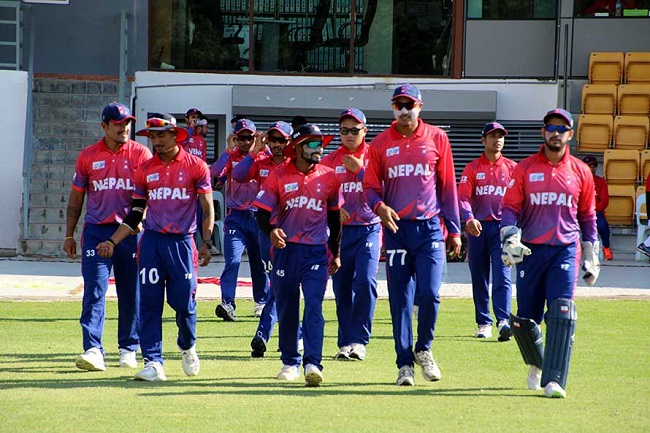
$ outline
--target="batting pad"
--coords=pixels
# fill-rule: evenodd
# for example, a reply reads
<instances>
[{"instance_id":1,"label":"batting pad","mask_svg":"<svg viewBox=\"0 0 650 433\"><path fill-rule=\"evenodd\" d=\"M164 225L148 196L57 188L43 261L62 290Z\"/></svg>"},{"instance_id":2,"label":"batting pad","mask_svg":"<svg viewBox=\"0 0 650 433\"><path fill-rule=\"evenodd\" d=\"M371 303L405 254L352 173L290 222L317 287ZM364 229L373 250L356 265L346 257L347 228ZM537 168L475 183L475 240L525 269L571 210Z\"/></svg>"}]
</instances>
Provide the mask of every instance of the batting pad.
<instances>
[{"instance_id":1,"label":"batting pad","mask_svg":"<svg viewBox=\"0 0 650 433\"><path fill-rule=\"evenodd\" d=\"M549 304L546 320L547 327L546 334L546 345L544 355L544 364L542 370L542 374L541 383L542 387L552 381L557 382L562 388L566 388L566 384L575 332L577 317L577 312L575 304L571 299L553 299Z\"/></svg>"},{"instance_id":2,"label":"batting pad","mask_svg":"<svg viewBox=\"0 0 650 433\"><path fill-rule=\"evenodd\" d=\"M512 327L513 334L522 355L524 362L528 365L533 365L542 370L543 360L543 339L541 331L538 325L531 319L521 318L511 314L510 318Z\"/></svg>"}]
</instances>

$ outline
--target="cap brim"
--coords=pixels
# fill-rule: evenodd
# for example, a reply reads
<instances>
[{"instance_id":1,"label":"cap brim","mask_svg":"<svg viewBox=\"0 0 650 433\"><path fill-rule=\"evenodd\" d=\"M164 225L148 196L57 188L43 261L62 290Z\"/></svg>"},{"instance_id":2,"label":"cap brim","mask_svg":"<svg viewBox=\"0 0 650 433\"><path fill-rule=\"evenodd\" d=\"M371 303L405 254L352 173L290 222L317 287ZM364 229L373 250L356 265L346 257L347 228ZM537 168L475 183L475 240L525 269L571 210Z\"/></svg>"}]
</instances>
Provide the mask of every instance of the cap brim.
<instances>
[{"instance_id":1,"label":"cap brim","mask_svg":"<svg viewBox=\"0 0 650 433\"><path fill-rule=\"evenodd\" d=\"M547 124L549 119L554 118L558 118L563 120L567 122L568 126L573 129L573 124L572 120L568 118L564 115L560 113L552 113L547 115L546 115L543 120L544 124Z\"/></svg>"},{"instance_id":2,"label":"cap brim","mask_svg":"<svg viewBox=\"0 0 650 433\"><path fill-rule=\"evenodd\" d=\"M282 134L284 138L290 137L291 134L287 134L286 132L281 129L276 127L271 127L273 128L269 128L269 131L268 129L267 134L272 131L277 131Z\"/></svg>"},{"instance_id":3,"label":"cap brim","mask_svg":"<svg viewBox=\"0 0 650 433\"><path fill-rule=\"evenodd\" d=\"M345 114L341 116L340 116L338 120L339 124L345 118L351 118L364 125L365 127L365 123L363 120L352 114Z\"/></svg>"},{"instance_id":4,"label":"cap brim","mask_svg":"<svg viewBox=\"0 0 650 433\"><path fill-rule=\"evenodd\" d=\"M254 134L255 132L256 134L256 130L255 130L248 128L244 128L234 133L237 135L238 135L245 131L248 131Z\"/></svg>"},{"instance_id":5,"label":"cap brim","mask_svg":"<svg viewBox=\"0 0 650 433\"><path fill-rule=\"evenodd\" d=\"M140 130L135 133L136 136L144 136L149 137L149 131L177 131L176 138L176 142L182 142L186 141L189 137L189 132L185 128L179 127L170 128L166 127L150 127L152 128L147 128Z\"/></svg>"},{"instance_id":6,"label":"cap brim","mask_svg":"<svg viewBox=\"0 0 650 433\"><path fill-rule=\"evenodd\" d=\"M412 96L413 95L405 94L401 94L394 96L391 100L393 101L398 98L401 97L405 97L410 99L416 102L418 102L421 100L417 98Z\"/></svg>"},{"instance_id":7,"label":"cap brim","mask_svg":"<svg viewBox=\"0 0 650 433\"><path fill-rule=\"evenodd\" d=\"M488 134L493 132L496 131L502 131L504 134L504 136L508 135L508 131L503 128L496 128L492 129L483 133L483 137L487 136Z\"/></svg>"},{"instance_id":8,"label":"cap brim","mask_svg":"<svg viewBox=\"0 0 650 433\"><path fill-rule=\"evenodd\" d=\"M109 119L109 122L115 124L119 124L123 123L127 121L137 121L137 119L133 116L127 116L122 119L118 120L114 119Z\"/></svg>"},{"instance_id":9,"label":"cap brim","mask_svg":"<svg viewBox=\"0 0 650 433\"><path fill-rule=\"evenodd\" d=\"M306 140L310 138L322 138L323 144L323 148L327 147L328 144L334 139L334 135L307 135L300 137L299 141L291 142L284 148L283 152L286 157L293 158L297 157L297 155L294 148L296 144L301 143Z\"/></svg>"}]
</instances>

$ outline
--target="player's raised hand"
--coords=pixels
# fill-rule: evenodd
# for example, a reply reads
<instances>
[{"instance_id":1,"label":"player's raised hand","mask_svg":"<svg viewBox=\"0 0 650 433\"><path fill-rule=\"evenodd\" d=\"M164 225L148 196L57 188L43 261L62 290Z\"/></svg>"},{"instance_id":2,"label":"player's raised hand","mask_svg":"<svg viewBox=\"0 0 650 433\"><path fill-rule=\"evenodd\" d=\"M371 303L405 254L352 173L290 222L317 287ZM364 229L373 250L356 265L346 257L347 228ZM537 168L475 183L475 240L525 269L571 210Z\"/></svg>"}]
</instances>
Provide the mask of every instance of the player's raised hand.
<instances>
[{"instance_id":1,"label":"player's raised hand","mask_svg":"<svg viewBox=\"0 0 650 433\"><path fill-rule=\"evenodd\" d=\"M343 166L349 171L353 173L357 173L357 172L363 165L363 157L358 158L353 155L349 154L350 155L344 155L342 159Z\"/></svg>"},{"instance_id":2,"label":"player's raised hand","mask_svg":"<svg viewBox=\"0 0 650 433\"><path fill-rule=\"evenodd\" d=\"M270 239L272 244L275 248L282 249L286 247L286 242L285 240L287 236L286 235L284 231L280 228L276 228L271 231L270 235Z\"/></svg>"},{"instance_id":3,"label":"player's raised hand","mask_svg":"<svg viewBox=\"0 0 650 433\"><path fill-rule=\"evenodd\" d=\"M400 218L398 214L390 207L383 203L381 203L377 209L377 214L380 218L383 224L386 228L394 233L398 232L398 227L396 223Z\"/></svg>"},{"instance_id":4,"label":"player's raised hand","mask_svg":"<svg viewBox=\"0 0 650 433\"><path fill-rule=\"evenodd\" d=\"M69 258L74 259L76 258L76 253L77 245L75 239L72 237L67 237L64 242L63 249L63 250L67 255Z\"/></svg>"},{"instance_id":5,"label":"player's raised hand","mask_svg":"<svg viewBox=\"0 0 650 433\"><path fill-rule=\"evenodd\" d=\"M256 132L254 135L254 143L250 150L252 154L256 155L260 152L264 151L266 147L267 139L267 135L261 132Z\"/></svg>"},{"instance_id":6,"label":"player's raised hand","mask_svg":"<svg viewBox=\"0 0 650 433\"><path fill-rule=\"evenodd\" d=\"M236 148L237 144L237 135L233 133L231 133L227 138L227 146L226 150L230 152L234 150Z\"/></svg>"}]
</instances>

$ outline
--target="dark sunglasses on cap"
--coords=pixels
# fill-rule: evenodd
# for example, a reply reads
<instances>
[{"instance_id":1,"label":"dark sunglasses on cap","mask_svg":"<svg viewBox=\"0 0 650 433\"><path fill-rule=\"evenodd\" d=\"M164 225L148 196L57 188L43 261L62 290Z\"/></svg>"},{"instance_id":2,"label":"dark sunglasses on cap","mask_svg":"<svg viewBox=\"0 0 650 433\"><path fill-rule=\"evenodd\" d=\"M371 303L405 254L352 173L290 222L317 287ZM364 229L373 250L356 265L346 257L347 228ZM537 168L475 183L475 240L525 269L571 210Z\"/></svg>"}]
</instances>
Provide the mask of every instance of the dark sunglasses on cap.
<instances>
[{"instance_id":1,"label":"dark sunglasses on cap","mask_svg":"<svg viewBox=\"0 0 650 433\"><path fill-rule=\"evenodd\" d=\"M243 141L243 142L247 141L249 142L254 141L254 136L250 135L240 135L242 136L237 136L237 138L239 141Z\"/></svg>"},{"instance_id":2,"label":"dark sunglasses on cap","mask_svg":"<svg viewBox=\"0 0 650 433\"><path fill-rule=\"evenodd\" d=\"M393 101L392 105L396 110L400 110L401 111L404 107L408 110L412 110L413 109L415 105L415 101L411 101L403 102Z\"/></svg>"},{"instance_id":3,"label":"dark sunglasses on cap","mask_svg":"<svg viewBox=\"0 0 650 433\"><path fill-rule=\"evenodd\" d=\"M557 132L561 134L569 131L573 128L567 127L569 126L562 125L546 124L545 126L544 124L544 129L548 132L552 133Z\"/></svg>"},{"instance_id":4,"label":"dark sunglasses on cap","mask_svg":"<svg viewBox=\"0 0 650 433\"><path fill-rule=\"evenodd\" d=\"M341 134L342 135L348 135L348 133L350 133L355 136L359 134L363 129L364 128L359 128L355 127L351 128L342 127L338 130Z\"/></svg>"},{"instance_id":5,"label":"dark sunglasses on cap","mask_svg":"<svg viewBox=\"0 0 650 433\"><path fill-rule=\"evenodd\" d=\"M167 120L158 118L151 118L146 120L146 128L170 127L175 127L177 126L173 123Z\"/></svg>"},{"instance_id":6,"label":"dark sunglasses on cap","mask_svg":"<svg viewBox=\"0 0 650 433\"><path fill-rule=\"evenodd\" d=\"M275 136L268 136L268 141L271 142L281 144L285 144L288 142L288 138Z\"/></svg>"},{"instance_id":7,"label":"dark sunglasses on cap","mask_svg":"<svg viewBox=\"0 0 650 433\"><path fill-rule=\"evenodd\" d=\"M322 147L323 143L322 141L310 140L312 141L308 141L301 143L303 145L310 149L317 149L320 147Z\"/></svg>"}]
</instances>

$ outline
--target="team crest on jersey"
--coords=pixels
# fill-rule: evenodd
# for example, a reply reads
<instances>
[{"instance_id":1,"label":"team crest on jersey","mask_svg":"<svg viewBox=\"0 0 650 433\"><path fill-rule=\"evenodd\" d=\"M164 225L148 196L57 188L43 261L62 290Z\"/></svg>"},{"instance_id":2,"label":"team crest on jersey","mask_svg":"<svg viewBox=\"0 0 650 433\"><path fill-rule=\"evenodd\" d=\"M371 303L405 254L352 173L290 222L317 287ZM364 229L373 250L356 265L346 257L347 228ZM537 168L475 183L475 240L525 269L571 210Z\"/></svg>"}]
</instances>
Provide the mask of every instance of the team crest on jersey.
<instances>
[{"instance_id":1,"label":"team crest on jersey","mask_svg":"<svg viewBox=\"0 0 650 433\"><path fill-rule=\"evenodd\" d=\"M399 147L392 147L394 148L390 148L386 149L386 156L387 156L399 155Z\"/></svg>"},{"instance_id":2,"label":"team crest on jersey","mask_svg":"<svg viewBox=\"0 0 650 433\"><path fill-rule=\"evenodd\" d=\"M476 180L484 180L485 178L485 173L476 173Z\"/></svg>"},{"instance_id":3,"label":"team crest on jersey","mask_svg":"<svg viewBox=\"0 0 650 433\"><path fill-rule=\"evenodd\" d=\"M260 190L257 195L256 198L259 199L265 194L265 191L264 190Z\"/></svg>"},{"instance_id":4,"label":"team crest on jersey","mask_svg":"<svg viewBox=\"0 0 650 433\"><path fill-rule=\"evenodd\" d=\"M92 165L93 169L93 170L97 170L105 168L105 161L94 161Z\"/></svg>"},{"instance_id":5,"label":"team crest on jersey","mask_svg":"<svg viewBox=\"0 0 650 433\"><path fill-rule=\"evenodd\" d=\"M259 172L260 177L268 177L270 171L267 169L261 169Z\"/></svg>"},{"instance_id":6,"label":"team crest on jersey","mask_svg":"<svg viewBox=\"0 0 650 433\"><path fill-rule=\"evenodd\" d=\"M296 191L298 190L298 186L297 182L293 182L295 183L285 184L284 187L285 192L291 192Z\"/></svg>"},{"instance_id":7,"label":"team crest on jersey","mask_svg":"<svg viewBox=\"0 0 650 433\"><path fill-rule=\"evenodd\" d=\"M532 182L543 182L544 180L544 173L531 173L529 176L529 181Z\"/></svg>"},{"instance_id":8,"label":"team crest on jersey","mask_svg":"<svg viewBox=\"0 0 650 433\"><path fill-rule=\"evenodd\" d=\"M341 174L346 172L346 170L344 166L338 166L335 168L335 172L338 174Z\"/></svg>"},{"instance_id":9,"label":"team crest on jersey","mask_svg":"<svg viewBox=\"0 0 650 433\"><path fill-rule=\"evenodd\" d=\"M461 176L460 181L460 183L467 183L468 179L467 176Z\"/></svg>"},{"instance_id":10,"label":"team crest on jersey","mask_svg":"<svg viewBox=\"0 0 650 433\"><path fill-rule=\"evenodd\" d=\"M151 182L158 181L159 179L159 175L158 173L155 173L147 175L146 180L147 182Z\"/></svg>"}]
</instances>

